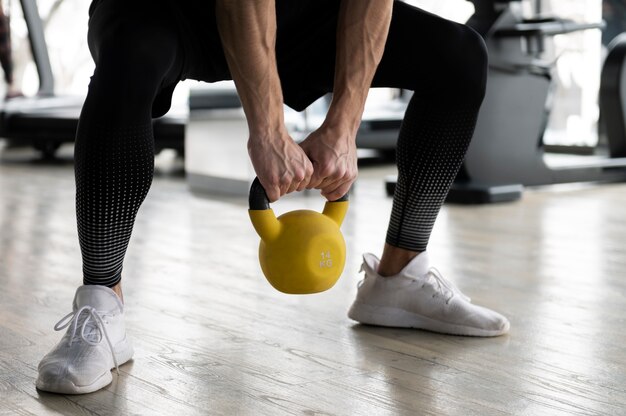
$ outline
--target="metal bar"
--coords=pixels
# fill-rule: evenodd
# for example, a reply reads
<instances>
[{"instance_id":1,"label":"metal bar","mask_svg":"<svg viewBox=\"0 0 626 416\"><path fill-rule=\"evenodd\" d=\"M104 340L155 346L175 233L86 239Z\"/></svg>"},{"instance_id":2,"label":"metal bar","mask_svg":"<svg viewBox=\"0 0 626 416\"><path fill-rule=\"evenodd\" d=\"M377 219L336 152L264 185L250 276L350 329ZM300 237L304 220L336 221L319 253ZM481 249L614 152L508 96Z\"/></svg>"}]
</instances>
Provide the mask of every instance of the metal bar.
<instances>
[{"instance_id":1,"label":"metal bar","mask_svg":"<svg viewBox=\"0 0 626 416\"><path fill-rule=\"evenodd\" d=\"M39 80L39 84L38 95L45 96L50 96L54 95L54 78L48 53L42 20L38 12L36 0L20 0L24 17L28 30L28 36L33 58L37 69Z\"/></svg>"}]
</instances>

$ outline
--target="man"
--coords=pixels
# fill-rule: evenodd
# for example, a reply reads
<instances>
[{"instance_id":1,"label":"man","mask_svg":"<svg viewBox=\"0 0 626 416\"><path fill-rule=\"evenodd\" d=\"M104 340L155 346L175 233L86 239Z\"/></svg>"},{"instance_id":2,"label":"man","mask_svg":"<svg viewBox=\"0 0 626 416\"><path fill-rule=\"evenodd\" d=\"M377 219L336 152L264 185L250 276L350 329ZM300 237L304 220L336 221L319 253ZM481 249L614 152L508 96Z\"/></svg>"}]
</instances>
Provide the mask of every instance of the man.
<instances>
[{"instance_id":1,"label":"man","mask_svg":"<svg viewBox=\"0 0 626 416\"><path fill-rule=\"evenodd\" d=\"M90 9L89 45L96 64L76 138L77 219L83 260L84 285L77 289L72 312L57 324L56 329L69 328L61 341L40 363L37 388L58 393L87 393L106 386L112 380L111 370L132 358L133 350L124 330L121 281L122 264L135 216L151 184L153 165L151 117L166 113L174 86L180 79L191 78L210 82L233 78L241 99L250 131L248 151L256 172L271 202L290 192L315 187L330 201L344 196L357 176L355 138L369 87L393 87L414 90L400 133L397 151L399 178L386 242L381 260L369 254L364 255L365 278L348 315L354 320L368 324L426 329L450 334L494 336L508 332L509 322L496 312L474 305L452 284L429 267L426 247L434 221L469 145L485 86L486 52L481 39L472 30L403 4L387 0L278 0L156 1L94 0ZM299 110L331 90L334 95L324 123L298 146L289 136L283 121L283 102Z\"/></svg>"}]
</instances>

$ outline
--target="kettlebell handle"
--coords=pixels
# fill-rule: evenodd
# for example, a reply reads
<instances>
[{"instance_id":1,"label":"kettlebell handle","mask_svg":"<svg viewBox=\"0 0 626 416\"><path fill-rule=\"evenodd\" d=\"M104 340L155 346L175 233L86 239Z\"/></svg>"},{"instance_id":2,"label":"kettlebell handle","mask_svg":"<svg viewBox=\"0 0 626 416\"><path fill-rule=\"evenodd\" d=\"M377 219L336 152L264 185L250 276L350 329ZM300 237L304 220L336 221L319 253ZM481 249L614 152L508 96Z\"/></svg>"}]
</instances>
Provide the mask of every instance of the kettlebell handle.
<instances>
[{"instance_id":1,"label":"kettlebell handle","mask_svg":"<svg viewBox=\"0 0 626 416\"><path fill-rule=\"evenodd\" d=\"M266 210L270 209L270 202L265 190L259 180L257 176L252 183L250 190L249 197L249 210ZM344 196L334 201L328 201L331 202L341 202L348 201L348 192Z\"/></svg>"}]
</instances>

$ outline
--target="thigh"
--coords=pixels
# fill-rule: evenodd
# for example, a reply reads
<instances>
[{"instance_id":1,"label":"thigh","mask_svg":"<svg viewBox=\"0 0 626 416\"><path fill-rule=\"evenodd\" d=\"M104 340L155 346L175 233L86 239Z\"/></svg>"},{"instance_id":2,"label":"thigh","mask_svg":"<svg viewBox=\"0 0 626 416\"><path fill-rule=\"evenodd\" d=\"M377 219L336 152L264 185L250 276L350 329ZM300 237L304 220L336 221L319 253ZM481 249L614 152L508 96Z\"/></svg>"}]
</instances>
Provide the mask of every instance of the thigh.
<instances>
[{"instance_id":1,"label":"thigh","mask_svg":"<svg viewBox=\"0 0 626 416\"><path fill-rule=\"evenodd\" d=\"M450 86L456 86L466 80L475 80L484 70L484 60L485 56L484 43L478 34L466 25L453 22L405 3L395 1L392 20L384 53L373 80L372 87L387 87L408 89L419 93L436 94Z\"/></svg>"},{"instance_id":2,"label":"thigh","mask_svg":"<svg viewBox=\"0 0 626 416\"><path fill-rule=\"evenodd\" d=\"M463 72L461 55L466 54L463 41L469 36L475 38L468 27L445 19L402 2L394 1L392 19L384 53L373 80L372 87L384 87L399 88L428 93L444 85L447 79L458 79L459 72ZM304 1L301 7L305 12L290 16L297 19L289 25L285 24L279 35L277 46L278 60L286 103L297 110L301 110L320 97L333 90L336 46L337 20L340 1Z\"/></svg>"},{"instance_id":3,"label":"thigh","mask_svg":"<svg viewBox=\"0 0 626 416\"><path fill-rule=\"evenodd\" d=\"M181 40L184 62L181 78L210 82L231 79L230 74L223 50L217 26L215 7L215 0L164 0L169 4L172 13L171 18L176 24Z\"/></svg>"},{"instance_id":4,"label":"thigh","mask_svg":"<svg viewBox=\"0 0 626 416\"><path fill-rule=\"evenodd\" d=\"M130 2L123 0L96 0L91 4L88 37L88 44L96 66L91 86L97 85L109 95L119 97L121 92L142 102L152 103L152 115L156 117L163 115L169 108L173 91L181 76L183 68L183 56L180 36L166 2L159 0L134 0Z\"/></svg>"}]
</instances>

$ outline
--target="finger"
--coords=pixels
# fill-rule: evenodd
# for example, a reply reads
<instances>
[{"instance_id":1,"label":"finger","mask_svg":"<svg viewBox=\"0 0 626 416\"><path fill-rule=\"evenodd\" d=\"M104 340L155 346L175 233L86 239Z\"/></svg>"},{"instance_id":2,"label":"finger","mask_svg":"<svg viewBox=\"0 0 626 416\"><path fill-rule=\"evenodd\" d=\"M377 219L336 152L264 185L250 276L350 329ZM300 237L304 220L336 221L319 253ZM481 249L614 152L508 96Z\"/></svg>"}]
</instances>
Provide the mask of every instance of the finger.
<instances>
[{"instance_id":1,"label":"finger","mask_svg":"<svg viewBox=\"0 0 626 416\"><path fill-rule=\"evenodd\" d=\"M319 189L319 185L323 182L324 178L323 173L319 167L318 168L317 164L313 163L313 171L310 178L309 182L307 186L308 189Z\"/></svg>"},{"instance_id":2,"label":"finger","mask_svg":"<svg viewBox=\"0 0 626 416\"><path fill-rule=\"evenodd\" d=\"M266 192L269 202L274 202L278 200L280 198L281 194L280 189L276 187L272 187L274 188L270 188L266 189Z\"/></svg>"},{"instance_id":3,"label":"finger","mask_svg":"<svg viewBox=\"0 0 626 416\"><path fill-rule=\"evenodd\" d=\"M339 199L348 193L351 186L351 183L344 183L333 189L328 192L322 192L322 195L329 201L335 201Z\"/></svg>"},{"instance_id":4,"label":"finger","mask_svg":"<svg viewBox=\"0 0 626 416\"><path fill-rule=\"evenodd\" d=\"M291 193L297 190L298 188L299 182L292 182L289 186L286 193Z\"/></svg>"},{"instance_id":5,"label":"finger","mask_svg":"<svg viewBox=\"0 0 626 416\"><path fill-rule=\"evenodd\" d=\"M323 190L331 189L335 189L341 184L345 182L350 180L348 176L343 171L337 171L325 177L322 182L316 187Z\"/></svg>"},{"instance_id":6,"label":"finger","mask_svg":"<svg viewBox=\"0 0 626 416\"><path fill-rule=\"evenodd\" d=\"M320 189L320 184L322 183L323 179L323 178L313 175L311 179L307 185L307 189Z\"/></svg>"},{"instance_id":7,"label":"finger","mask_svg":"<svg viewBox=\"0 0 626 416\"><path fill-rule=\"evenodd\" d=\"M316 179L317 179L312 187L316 189L324 189L341 180L341 176L337 172L333 172L329 169L324 170L318 170L315 174L317 175ZM313 183L313 179L311 182Z\"/></svg>"},{"instance_id":8,"label":"finger","mask_svg":"<svg viewBox=\"0 0 626 416\"><path fill-rule=\"evenodd\" d=\"M268 182L260 177L258 177L267 197L270 202L274 202L279 199L280 195L280 190L278 185L275 181Z\"/></svg>"},{"instance_id":9,"label":"finger","mask_svg":"<svg viewBox=\"0 0 626 416\"><path fill-rule=\"evenodd\" d=\"M316 188L319 189L323 190L334 189L338 186L339 182L338 180L335 180L331 178L325 178L324 180L320 182Z\"/></svg>"},{"instance_id":10,"label":"finger","mask_svg":"<svg viewBox=\"0 0 626 416\"><path fill-rule=\"evenodd\" d=\"M347 193L352 185L356 179L356 174L346 173L340 180L330 183L326 187L322 189L322 194L330 200L330 198L338 199Z\"/></svg>"},{"instance_id":11,"label":"finger","mask_svg":"<svg viewBox=\"0 0 626 416\"><path fill-rule=\"evenodd\" d=\"M280 197L281 197L289 193L289 187L285 186L280 188Z\"/></svg>"},{"instance_id":12,"label":"finger","mask_svg":"<svg viewBox=\"0 0 626 416\"><path fill-rule=\"evenodd\" d=\"M296 191L300 192L306 189L307 189L308 183L309 182L304 180L300 182L296 188Z\"/></svg>"}]
</instances>

